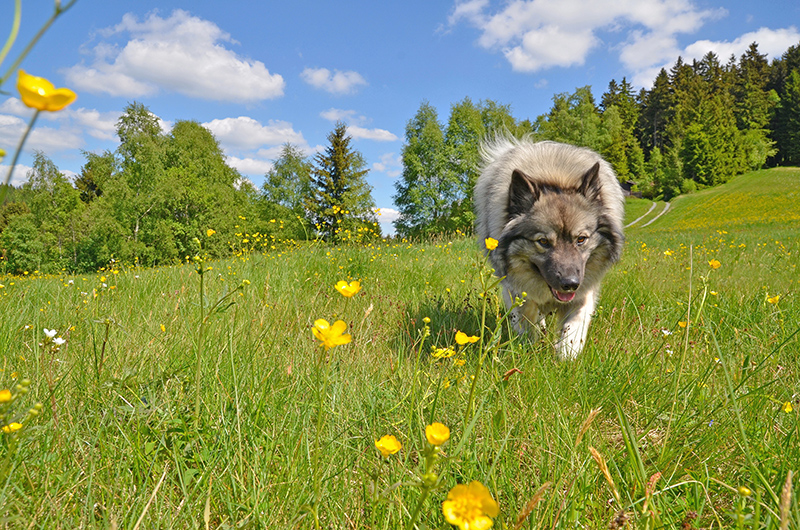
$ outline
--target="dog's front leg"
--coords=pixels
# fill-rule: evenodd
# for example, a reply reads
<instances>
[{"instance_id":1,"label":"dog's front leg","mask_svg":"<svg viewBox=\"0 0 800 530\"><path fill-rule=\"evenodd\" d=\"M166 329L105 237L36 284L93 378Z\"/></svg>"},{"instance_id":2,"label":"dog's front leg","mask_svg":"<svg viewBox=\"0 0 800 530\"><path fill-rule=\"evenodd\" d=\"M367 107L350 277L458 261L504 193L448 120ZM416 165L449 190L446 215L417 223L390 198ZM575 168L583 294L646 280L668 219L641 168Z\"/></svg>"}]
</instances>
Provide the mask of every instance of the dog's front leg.
<instances>
[{"instance_id":1,"label":"dog's front leg","mask_svg":"<svg viewBox=\"0 0 800 530\"><path fill-rule=\"evenodd\" d=\"M589 291L586 295L583 305L581 306L559 311L561 321L560 328L560 337L556 345L556 349L563 360L571 360L575 359L584 347L592 314L595 308L596 298L595 291Z\"/></svg>"}]
</instances>

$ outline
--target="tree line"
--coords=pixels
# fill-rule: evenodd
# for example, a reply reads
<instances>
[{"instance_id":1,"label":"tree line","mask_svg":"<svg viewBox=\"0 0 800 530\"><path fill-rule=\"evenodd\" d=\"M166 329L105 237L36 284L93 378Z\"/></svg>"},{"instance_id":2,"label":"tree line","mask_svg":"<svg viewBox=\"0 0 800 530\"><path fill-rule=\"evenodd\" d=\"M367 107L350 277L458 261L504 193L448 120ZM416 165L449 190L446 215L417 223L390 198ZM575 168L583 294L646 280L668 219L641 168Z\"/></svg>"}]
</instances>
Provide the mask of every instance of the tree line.
<instances>
[{"instance_id":1,"label":"tree line","mask_svg":"<svg viewBox=\"0 0 800 530\"><path fill-rule=\"evenodd\" d=\"M155 117L142 103L133 102L126 107L115 130L121 144L114 152L84 153L86 161L74 182L67 178L44 153L37 153L24 185L10 188L0 211L0 272L96 271L113 260L149 266L176 263L198 252L198 240L209 257L219 257L256 240L267 243L317 238L338 242L380 236L364 156L352 147L345 123L336 123L324 151L308 157L297 145L285 144L260 189L229 166L214 135L195 121L180 121L166 134ZM661 69L650 88L636 92L627 80L612 80L597 103L589 86L553 96L552 108L534 120L514 118L511 107L491 100L474 102L468 98L451 105L448 121L442 124L434 107L424 100L406 126L402 153L403 171L395 186L394 202L401 214L395 224L398 236L420 237L445 231L473 229L472 190L480 170L480 141L498 133L565 142L596 149L613 165L621 181L630 181L644 197L665 199L728 181L733 175L766 166L800 164L800 45L790 47L781 57L769 62L754 42L740 58L732 57L723 65L713 52L689 64L679 58L669 70ZM215 237L205 237L211 228Z\"/></svg>"},{"instance_id":2,"label":"tree line","mask_svg":"<svg viewBox=\"0 0 800 530\"><path fill-rule=\"evenodd\" d=\"M395 225L400 236L420 236L445 229L472 229L472 189L479 172L479 139L496 134L528 135L534 139L559 141L592 148L603 155L613 166L622 182L629 181L643 197L670 199L676 195L725 182L737 174L767 166L800 164L800 45L790 47L781 57L770 62L754 42L741 57L731 56L724 65L713 52L689 64L680 57L669 70L661 69L650 88L635 92L628 80L612 80L597 103L589 86L579 88L573 93L555 94L551 110L533 120L515 120L508 107L489 101L475 103L468 98L452 105L446 125L439 121L436 109L425 101L406 126L402 176L396 184L395 202L401 214Z\"/></svg>"},{"instance_id":3,"label":"tree line","mask_svg":"<svg viewBox=\"0 0 800 530\"><path fill-rule=\"evenodd\" d=\"M257 188L226 163L224 154L213 134L196 121L178 121L168 133L163 132L158 119L142 103L129 103L115 128L120 144L114 152L84 153L86 162L73 182L42 152L36 152L25 183L18 188L11 186L0 210L0 272L19 274L26 272L95 271L114 261L149 266L178 263L202 251L210 257L230 256L232 251L255 247L256 240L264 246L311 238L344 239L357 232L362 236L379 235L371 189L365 179L366 171L363 156L352 148L345 124L338 123L328 138L330 145L311 162L303 157L300 169L303 192L295 198L287 185L280 191L286 195L279 200L271 200L271 195ZM280 173L297 150L287 145L272 174ZM267 189L275 180L274 176L265 185Z\"/></svg>"}]
</instances>

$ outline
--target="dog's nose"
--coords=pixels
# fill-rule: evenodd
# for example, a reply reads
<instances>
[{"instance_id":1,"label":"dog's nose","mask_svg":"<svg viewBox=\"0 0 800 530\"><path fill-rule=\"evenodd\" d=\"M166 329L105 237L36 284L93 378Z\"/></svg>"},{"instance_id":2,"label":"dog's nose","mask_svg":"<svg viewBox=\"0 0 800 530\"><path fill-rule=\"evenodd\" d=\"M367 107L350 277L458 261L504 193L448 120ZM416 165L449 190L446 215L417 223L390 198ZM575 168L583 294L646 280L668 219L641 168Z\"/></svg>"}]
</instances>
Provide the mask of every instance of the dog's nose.
<instances>
[{"instance_id":1,"label":"dog's nose","mask_svg":"<svg viewBox=\"0 0 800 530\"><path fill-rule=\"evenodd\" d=\"M577 277L570 277L562 280L560 288L564 292L573 292L577 290L580 286L580 282Z\"/></svg>"}]
</instances>

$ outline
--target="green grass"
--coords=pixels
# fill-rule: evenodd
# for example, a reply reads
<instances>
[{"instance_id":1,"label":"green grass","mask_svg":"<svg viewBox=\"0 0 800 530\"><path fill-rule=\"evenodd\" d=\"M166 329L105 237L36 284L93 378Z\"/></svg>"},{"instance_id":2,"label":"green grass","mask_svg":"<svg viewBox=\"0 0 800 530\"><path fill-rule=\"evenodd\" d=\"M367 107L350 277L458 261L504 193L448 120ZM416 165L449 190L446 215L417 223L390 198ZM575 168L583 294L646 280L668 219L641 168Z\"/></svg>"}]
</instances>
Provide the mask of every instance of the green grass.
<instances>
[{"instance_id":1,"label":"green grass","mask_svg":"<svg viewBox=\"0 0 800 530\"><path fill-rule=\"evenodd\" d=\"M800 171L775 170L739 177L720 190L707 190L675 201L672 210L648 228L631 227L622 262L608 275L586 349L575 362L558 362L552 346L553 333L536 343L506 332L496 287L484 292L487 272L473 239L456 236L434 242L306 247L214 263L204 274L205 310L231 291L235 303L209 315L201 342L199 277L193 264L153 270L122 269L91 276L0 278L0 344L3 354L0 390L29 377L29 392L0 407L7 422L23 418L24 428L4 436L0 519L7 528L315 528L356 528L406 528L425 490L417 528L447 528L440 506L455 483L482 482L501 505L495 528L514 528L519 514L529 512L520 528L607 528L623 512L630 528L780 528L782 505L787 528L800 529L797 488L800 469L800 389L797 219L740 222L742 213L775 201L800 212L800 198L776 183L786 177L796 184ZM322 352L310 330L317 318L346 321L354 342ZM452 430L434 467L436 487L426 489L421 480L430 451L423 430L436 420ZM456 330L483 337L450 358L434 359L430 347L453 347ZM384 434L396 435L403 450L383 461L373 443ZM362 292L345 300L332 287L340 279L362 279ZM54 329L67 341L55 352L42 328ZM200 415L195 417L195 371L200 356ZM795 473L788 501L780 501L789 472ZM717 209L727 194L741 193L734 206ZM608 483L589 447L608 468ZM38 400L43 408L32 418L25 415ZM430 333L420 345L426 316ZM538 492L540 501L525 508Z\"/></svg>"}]
</instances>

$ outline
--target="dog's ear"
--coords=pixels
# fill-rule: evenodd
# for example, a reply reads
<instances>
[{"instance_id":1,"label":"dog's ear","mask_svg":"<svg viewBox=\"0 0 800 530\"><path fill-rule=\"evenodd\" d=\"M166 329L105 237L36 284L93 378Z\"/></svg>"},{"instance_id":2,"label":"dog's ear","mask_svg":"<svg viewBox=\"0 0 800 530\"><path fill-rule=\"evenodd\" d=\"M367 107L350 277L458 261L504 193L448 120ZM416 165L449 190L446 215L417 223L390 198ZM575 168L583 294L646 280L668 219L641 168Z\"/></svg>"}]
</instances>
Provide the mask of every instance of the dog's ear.
<instances>
[{"instance_id":1,"label":"dog's ear","mask_svg":"<svg viewBox=\"0 0 800 530\"><path fill-rule=\"evenodd\" d=\"M508 215L509 219L528 213L535 202L539 199L540 191L535 182L523 172L519 170L514 170L512 174L508 202Z\"/></svg>"},{"instance_id":2,"label":"dog's ear","mask_svg":"<svg viewBox=\"0 0 800 530\"><path fill-rule=\"evenodd\" d=\"M590 200L595 200L599 198L600 190L600 182L599 173L600 165L597 161L583 176L578 191Z\"/></svg>"}]
</instances>

